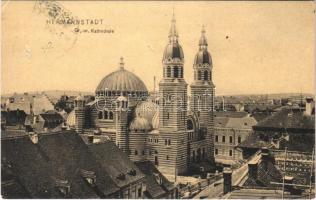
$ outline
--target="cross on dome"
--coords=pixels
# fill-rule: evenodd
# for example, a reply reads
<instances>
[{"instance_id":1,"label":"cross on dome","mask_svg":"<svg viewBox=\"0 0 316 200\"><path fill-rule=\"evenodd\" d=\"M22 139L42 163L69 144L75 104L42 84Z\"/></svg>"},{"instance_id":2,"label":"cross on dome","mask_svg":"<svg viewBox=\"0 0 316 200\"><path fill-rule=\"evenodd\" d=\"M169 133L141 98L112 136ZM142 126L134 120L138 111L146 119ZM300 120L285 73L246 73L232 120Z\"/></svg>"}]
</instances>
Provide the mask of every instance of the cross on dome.
<instances>
[{"instance_id":1,"label":"cross on dome","mask_svg":"<svg viewBox=\"0 0 316 200\"><path fill-rule=\"evenodd\" d=\"M202 28L201 35L199 43L200 49L206 49L208 45L207 42L207 40L205 34L205 28L203 24Z\"/></svg>"},{"instance_id":2,"label":"cross on dome","mask_svg":"<svg viewBox=\"0 0 316 200\"><path fill-rule=\"evenodd\" d=\"M122 56L120 59L120 64L119 62L120 69L124 69L124 63L125 65L124 60L124 58Z\"/></svg>"},{"instance_id":3,"label":"cross on dome","mask_svg":"<svg viewBox=\"0 0 316 200\"><path fill-rule=\"evenodd\" d=\"M173 11L173 16L171 22L171 27L169 33L169 42L172 43L177 43L178 41L178 33L176 27L176 21L175 16Z\"/></svg>"}]
</instances>

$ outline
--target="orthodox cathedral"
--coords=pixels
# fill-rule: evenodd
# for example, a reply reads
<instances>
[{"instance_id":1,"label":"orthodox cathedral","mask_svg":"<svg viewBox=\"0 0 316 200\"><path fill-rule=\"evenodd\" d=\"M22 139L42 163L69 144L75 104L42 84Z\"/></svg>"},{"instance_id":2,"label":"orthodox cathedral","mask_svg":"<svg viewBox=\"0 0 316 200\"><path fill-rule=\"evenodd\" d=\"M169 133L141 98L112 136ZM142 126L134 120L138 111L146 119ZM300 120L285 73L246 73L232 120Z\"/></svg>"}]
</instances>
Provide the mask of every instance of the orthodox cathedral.
<instances>
[{"instance_id":1,"label":"orthodox cathedral","mask_svg":"<svg viewBox=\"0 0 316 200\"><path fill-rule=\"evenodd\" d=\"M191 94L187 94L188 85L184 78L184 53L179 41L174 15L169 34L169 41L164 51L162 60L163 76L159 84L159 94L155 93L156 97L149 96L149 92L141 79L133 73L125 69L124 62L122 58L118 70L104 77L96 88L94 101L86 104L83 97L79 96L75 101L75 107L73 115L77 132L81 134L89 134L98 129L98 135L107 136L134 161L151 160L162 173L171 175L180 174L185 174L193 168L207 171L205 167L214 165L213 117L214 95L214 85L212 81L212 61L211 56L207 49L208 45L203 27L199 43L199 48L193 64L194 74L194 81L190 84Z\"/></svg>"}]
</instances>

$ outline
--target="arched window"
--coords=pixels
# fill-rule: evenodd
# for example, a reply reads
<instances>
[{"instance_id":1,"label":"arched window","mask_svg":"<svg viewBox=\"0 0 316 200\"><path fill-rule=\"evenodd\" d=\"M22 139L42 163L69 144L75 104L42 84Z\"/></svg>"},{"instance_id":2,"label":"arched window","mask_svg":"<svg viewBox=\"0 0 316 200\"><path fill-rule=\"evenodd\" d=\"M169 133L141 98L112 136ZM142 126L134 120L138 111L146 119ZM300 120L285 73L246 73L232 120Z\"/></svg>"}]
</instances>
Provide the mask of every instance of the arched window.
<instances>
[{"instance_id":1,"label":"arched window","mask_svg":"<svg viewBox=\"0 0 316 200\"><path fill-rule=\"evenodd\" d=\"M108 111L104 111L104 119L108 119Z\"/></svg>"},{"instance_id":2,"label":"arched window","mask_svg":"<svg viewBox=\"0 0 316 200\"><path fill-rule=\"evenodd\" d=\"M113 120L113 112L111 110L109 113L109 119Z\"/></svg>"},{"instance_id":3,"label":"arched window","mask_svg":"<svg viewBox=\"0 0 316 200\"><path fill-rule=\"evenodd\" d=\"M167 77L171 77L171 67L169 65L167 68Z\"/></svg>"},{"instance_id":4,"label":"arched window","mask_svg":"<svg viewBox=\"0 0 316 200\"><path fill-rule=\"evenodd\" d=\"M179 77L179 70L178 66L174 66L174 77L177 78Z\"/></svg>"},{"instance_id":5,"label":"arched window","mask_svg":"<svg viewBox=\"0 0 316 200\"><path fill-rule=\"evenodd\" d=\"M201 80L201 75L202 77L201 71L198 71L198 80Z\"/></svg>"},{"instance_id":6,"label":"arched window","mask_svg":"<svg viewBox=\"0 0 316 200\"><path fill-rule=\"evenodd\" d=\"M98 119L102 119L103 117L103 115L102 111L99 111L98 114Z\"/></svg>"},{"instance_id":7,"label":"arched window","mask_svg":"<svg viewBox=\"0 0 316 200\"><path fill-rule=\"evenodd\" d=\"M238 143L241 143L241 138L242 137L238 136Z\"/></svg>"},{"instance_id":8,"label":"arched window","mask_svg":"<svg viewBox=\"0 0 316 200\"><path fill-rule=\"evenodd\" d=\"M204 71L204 80L207 81L208 79L208 71Z\"/></svg>"},{"instance_id":9,"label":"arched window","mask_svg":"<svg viewBox=\"0 0 316 200\"><path fill-rule=\"evenodd\" d=\"M190 120L187 120L187 129L189 130L193 130L193 124L192 120L188 119Z\"/></svg>"},{"instance_id":10,"label":"arched window","mask_svg":"<svg viewBox=\"0 0 316 200\"><path fill-rule=\"evenodd\" d=\"M181 67L179 68L180 74L180 78L183 78L183 68Z\"/></svg>"}]
</instances>

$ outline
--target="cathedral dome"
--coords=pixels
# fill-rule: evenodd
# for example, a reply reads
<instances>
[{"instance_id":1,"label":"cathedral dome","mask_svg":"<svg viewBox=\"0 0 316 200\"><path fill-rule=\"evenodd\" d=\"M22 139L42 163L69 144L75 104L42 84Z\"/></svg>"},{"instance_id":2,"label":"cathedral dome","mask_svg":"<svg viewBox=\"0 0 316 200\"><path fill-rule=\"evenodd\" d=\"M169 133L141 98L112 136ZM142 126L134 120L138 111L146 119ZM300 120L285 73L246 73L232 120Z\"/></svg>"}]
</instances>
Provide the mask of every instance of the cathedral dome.
<instances>
[{"instance_id":1,"label":"cathedral dome","mask_svg":"<svg viewBox=\"0 0 316 200\"><path fill-rule=\"evenodd\" d=\"M148 120L142 117L139 116L135 118L134 119L131 123L129 128L134 131L148 131L152 129L152 127L148 121Z\"/></svg>"},{"instance_id":2,"label":"cathedral dome","mask_svg":"<svg viewBox=\"0 0 316 200\"><path fill-rule=\"evenodd\" d=\"M195 65L202 64L210 64L211 66L212 62L212 59L210 53L206 50L201 50L196 54L194 62Z\"/></svg>"},{"instance_id":3,"label":"cathedral dome","mask_svg":"<svg viewBox=\"0 0 316 200\"><path fill-rule=\"evenodd\" d=\"M170 43L166 46L163 56L163 60L166 60L178 58L178 59L183 60L184 56L182 48L180 45L181 44L175 43Z\"/></svg>"},{"instance_id":4,"label":"cathedral dome","mask_svg":"<svg viewBox=\"0 0 316 200\"><path fill-rule=\"evenodd\" d=\"M159 129L159 112L156 112L154 116L153 115L152 124L153 129Z\"/></svg>"},{"instance_id":5,"label":"cathedral dome","mask_svg":"<svg viewBox=\"0 0 316 200\"><path fill-rule=\"evenodd\" d=\"M136 105L135 112L136 116L142 117L149 121L150 122L152 121L153 117L158 110L158 106L157 104L150 101L144 101Z\"/></svg>"},{"instance_id":6,"label":"cathedral dome","mask_svg":"<svg viewBox=\"0 0 316 200\"><path fill-rule=\"evenodd\" d=\"M74 110L70 112L66 120L66 125L71 126L69 127L74 127L76 123L76 119L75 112Z\"/></svg>"},{"instance_id":7,"label":"cathedral dome","mask_svg":"<svg viewBox=\"0 0 316 200\"><path fill-rule=\"evenodd\" d=\"M108 91L129 92L146 92L147 94L147 89L145 85L141 79L133 73L129 71L124 69L124 64L122 59L121 58L120 69L111 73L103 78L99 84L96 89L96 94Z\"/></svg>"}]
</instances>

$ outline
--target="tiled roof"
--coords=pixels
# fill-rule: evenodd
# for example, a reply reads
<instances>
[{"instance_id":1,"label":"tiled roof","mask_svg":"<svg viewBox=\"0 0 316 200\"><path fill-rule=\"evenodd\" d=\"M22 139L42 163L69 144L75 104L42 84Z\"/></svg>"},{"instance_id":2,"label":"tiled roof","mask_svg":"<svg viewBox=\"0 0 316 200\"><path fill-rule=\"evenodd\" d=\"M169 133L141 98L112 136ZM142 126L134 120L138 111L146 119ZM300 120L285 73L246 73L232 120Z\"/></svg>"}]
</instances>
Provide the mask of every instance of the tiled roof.
<instances>
[{"instance_id":1,"label":"tiled roof","mask_svg":"<svg viewBox=\"0 0 316 200\"><path fill-rule=\"evenodd\" d=\"M58 113L57 112L53 113L44 113L39 115L45 120L45 124L44 126L48 128L54 128L63 122L64 121L63 117Z\"/></svg>"},{"instance_id":2,"label":"tiled roof","mask_svg":"<svg viewBox=\"0 0 316 200\"><path fill-rule=\"evenodd\" d=\"M45 95L41 95L43 96L35 97L34 96L33 105L33 112L36 116L37 115L46 111L53 110L54 110L54 106L47 96Z\"/></svg>"},{"instance_id":3,"label":"tiled roof","mask_svg":"<svg viewBox=\"0 0 316 200\"><path fill-rule=\"evenodd\" d=\"M225 111L226 112L222 111L216 111L218 112L214 112L214 117L223 117L236 118L240 118L245 117L249 114L246 112L241 112Z\"/></svg>"},{"instance_id":4,"label":"tiled roof","mask_svg":"<svg viewBox=\"0 0 316 200\"><path fill-rule=\"evenodd\" d=\"M271 143L268 142L261 139L259 135L255 133L253 133L249 135L246 139L247 140L242 141L238 146L238 147L251 148L255 148L270 147L272 146Z\"/></svg>"},{"instance_id":5,"label":"tiled roof","mask_svg":"<svg viewBox=\"0 0 316 200\"><path fill-rule=\"evenodd\" d=\"M315 128L315 115L309 116L304 115L304 111L299 109L295 109L288 107L283 107L281 110L275 113L271 116L261 121L255 126L254 127L255 130L274 129L282 129L282 130L286 128L288 130L292 129L301 130L309 130L313 132L314 132Z\"/></svg>"},{"instance_id":6,"label":"tiled roof","mask_svg":"<svg viewBox=\"0 0 316 200\"><path fill-rule=\"evenodd\" d=\"M228 124L229 118L227 117L215 117L214 120L214 126L217 127L222 127L222 128L226 127L227 122Z\"/></svg>"},{"instance_id":7,"label":"tiled roof","mask_svg":"<svg viewBox=\"0 0 316 200\"><path fill-rule=\"evenodd\" d=\"M151 161L142 161L134 163L138 166L137 167L146 175L145 181L147 193L149 194L148 198L156 198L167 197L164 195L167 195L170 191L174 189L174 185L165 177L162 175ZM158 182L161 181L161 183Z\"/></svg>"},{"instance_id":8,"label":"tiled roof","mask_svg":"<svg viewBox=\"0 0 316 200\"><path fill-rule=\"evenodd\" d=\"M7 104L6 107L7 108L10 110L15 110L19 109L20 110L24 110L26 114L30 114L31 107L32 107L33 113L37 115L45 111L54 109L54 106L50 100L46 95L27 95L24 94L20 95L16 94L11 97L14 98L14 102L12 103Z\"/></svg>"},{"instance_id":9,"label":"tiled roof","mask_svg":"<svg viewBox=\"0 0 316 200\"><path fill-rule=\"evenodd\" d=\"M253 117L249 117L245 116L247 117L236 118L238 117L215 117L214 119L214 123L215 127L231 128L244 129L252 129L252 125L253 126L257 123L255 119Z\"/></svg>"},{"instance_id":10,"label":"tiled roof","mask_svg":"<svg viewBox=\"0 0 316 200\"><path fill-rule=\"evenodd\" d=\"M226 125L227 128L231 128L246 129L252 129L252 125L253 126L257 124L257 121L252 117L243 117L241 118L229 118L228 123Z\"/></svg>"},{"instance_id":11,"label":"tiled roof","mask_svg":"<svg viewBox=\"0 0 316 200\"><path fill-rule=\"evenodd\" d=\"M260 161L258 165L257 179L251 178L253 177L248 177L243 186L249 186L254 187L256 186L261 187L265 187L272 188L276 185L271 184L271 182L282 182L282 175L281 173L271 162L267 161Z\"/></svg>"},{"instance_id":12,"label":"tiled roof","mask_svg":"<svg viewBox=\"0 0 316 200\"><path fill-rule=\"evenodd\" d=\"M24 124L25 119L26 117L26 113L22 110L12 110L8 111L1 111L1 117L2 121L4 118L7 126L8 125L12 126L20 124Z\"/></svg>"},{"instance_id":13,"label":"tiled roof","mask_svg":"<svg viewBox=\"0 0 316 200\"><path fill-rule=\"evenodd\" d=\"M23 137L23 138L4 140L1 141L1 151L2 149L1 164L4 165L9 166L9 169L12 170L13 174L18 177L21 183L25 188L28 192L32 198L57 198L60 196L54 190L53 180L50 176L52 173L52 169L49 164L48 160L38 146L33 144L28 137Z\"/></svg>"},{"instance_id":14,"label":"tiled roof","mask_svg":"<svg viewBox=\"0 0 316 200\"><path fill-rule=\"evenodd\" d=\"M11 198L15 199L23 197L27 198L31 198L31 197L24 187L21 185L17 177L16 178L14 174L12 171L9 166L5 165L7 164L5 162L1 167L1 191L2 197L7 198Z\"/></svg>"},{"instance_id":15,"label":"tiled roof","mask_svg":"<svg viewBox=\"0 0 316 200\"><path fill-rule=\"evenodd\" d=\"M70 193L67 197L76 198L93 198L104 197L115 192L119 189L113 181L108 173L104 169L95 159L81 138L73 130L52 134L39 134L37 144L32 143L28 136L12 139L2 139L2 165L5 163L20 181L32 198L65 198L56 189L56 185L58 180L68 181L70 188ZM96 187L90 185L82 178L82 170L90 171L96 174ZM107 153L111 154L111 150Z\"/></svg>"},{"instance_id":16,"label":"tiled roof","mask_svg":"<svg viewBox=\"0 0 316 200\"><path fill-rule=\"evenodd\" d=\"M272 115L272 113L268 112L255 112L251 114L252 118L253 116L257 122L259 122L268 117Z\"/></svg>"},{"instance_id":17,"label":"tiled roof","mask_svg":"<svg viewBox=\"0 0 316 200\"><path fill-rule=\"evenodd\" d=\"M90 151L93 155L95 159L102 167L108 174L110 174L114 182L120 187L122 187L133 183L145 177L144 175L137 167L133 162L129 160L128 156L119 149L112 141L106 141L102 143L97 143L88 145Z\"/></svg>"}]
</instances>

